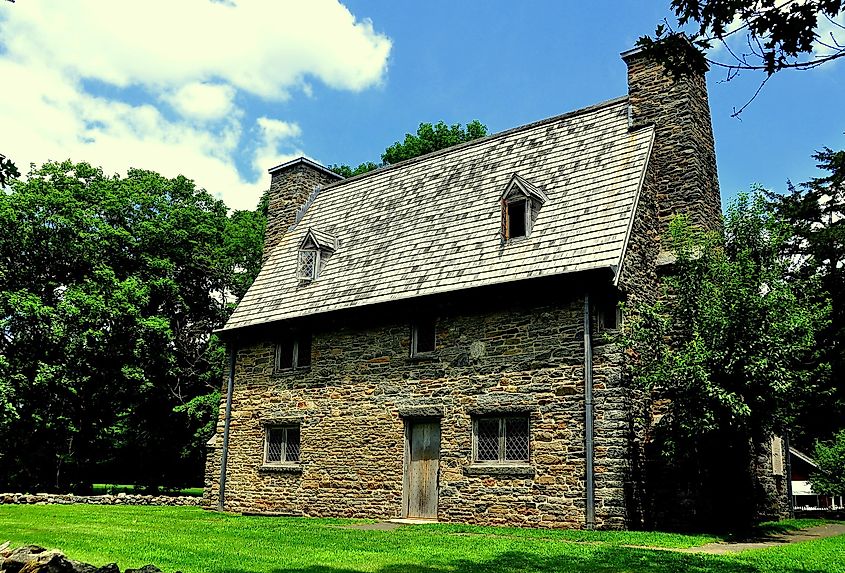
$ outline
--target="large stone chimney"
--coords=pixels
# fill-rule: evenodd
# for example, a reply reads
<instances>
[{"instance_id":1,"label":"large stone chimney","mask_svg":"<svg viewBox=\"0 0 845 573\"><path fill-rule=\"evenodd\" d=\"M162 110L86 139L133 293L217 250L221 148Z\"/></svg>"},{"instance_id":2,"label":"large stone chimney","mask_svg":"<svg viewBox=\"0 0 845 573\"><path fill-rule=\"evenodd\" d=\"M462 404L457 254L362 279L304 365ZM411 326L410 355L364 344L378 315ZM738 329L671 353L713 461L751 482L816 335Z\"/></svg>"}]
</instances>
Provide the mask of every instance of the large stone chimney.
<instances>
[{"instance_id":1,"label":"large stone chimney","mask_svg":"<svg viewBox=\"0 0 845 573\"><path fill-rule=\"evenodd\" d=\"M628 67L629 99L632 129L650 124L655 126L655 141L649 165L649 172L659 216L659 230L665 250L668 224L676 214L687 213L694 224L706 229L716 229L720 226L721 205L711 119L704 74L675 79L665 71L663 65L644 55L641 50L635 49L621 54Z\"/></svg>"},{"instance_id":2,"label":"large stone chimney","mask_svg":"<svg viewBox=\"0 0 845 573\"><path fill-rule=\"evenodd\" d=\"M315 190L344 178L325 167L304 157L296 159L269 169L271 177L267 223L265 234L262 263L266 262L272 249L286 232L289 227L294 224L297 210L306 202Z\"/></svg>"}]
</instances>

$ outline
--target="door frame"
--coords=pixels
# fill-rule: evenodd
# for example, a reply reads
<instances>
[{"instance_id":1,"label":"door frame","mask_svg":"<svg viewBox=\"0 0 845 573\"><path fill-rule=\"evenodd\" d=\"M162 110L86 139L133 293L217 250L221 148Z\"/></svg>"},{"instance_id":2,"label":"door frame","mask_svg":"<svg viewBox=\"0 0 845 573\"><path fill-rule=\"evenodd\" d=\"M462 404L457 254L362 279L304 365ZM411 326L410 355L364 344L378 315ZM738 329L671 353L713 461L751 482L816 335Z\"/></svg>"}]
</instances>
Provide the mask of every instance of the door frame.
<instances>
[{"instance_id":1,"label":"door frame","mask_svg":"<svg viewBox=\"0 0 845 573\"><path fill-rule=\"evenodd\" d=\"M408 518L409 509L410 485L410 467L411 445L412 435L411 431L414 424L419 423L436 423L438 428L438 455L437 478L435 489L436 500L435 501L435 515L434 520L437 520L439 513L439 495L440 469L442 437L442 421L440 416L416 416L414 417L404 417L404 430L403 481L401 518Z\"/></svg>"}]
</instances>

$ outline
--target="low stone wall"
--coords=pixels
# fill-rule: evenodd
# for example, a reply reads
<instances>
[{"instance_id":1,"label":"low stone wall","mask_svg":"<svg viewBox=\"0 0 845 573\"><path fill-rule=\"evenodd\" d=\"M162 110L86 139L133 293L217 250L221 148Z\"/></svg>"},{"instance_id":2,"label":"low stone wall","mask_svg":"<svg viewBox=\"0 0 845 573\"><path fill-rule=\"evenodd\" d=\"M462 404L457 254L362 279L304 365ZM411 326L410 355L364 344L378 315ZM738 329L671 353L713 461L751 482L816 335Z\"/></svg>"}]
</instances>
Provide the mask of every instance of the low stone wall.
<instances>
[{"instance_id":1,"label":"low stone wall","mask_svg":"<svg viewBox=\"0 0 845 573\"><path fill-rule=\"evenodd\" d=\"M202 497L186 496L141 495L121 493L114 495L92 495L88 496L68 494L57 494L41 493L33 494L11 493L0 493L0 504L62 504L125 505L172 506L202 506Z\"/></svg>"}]
</instances>

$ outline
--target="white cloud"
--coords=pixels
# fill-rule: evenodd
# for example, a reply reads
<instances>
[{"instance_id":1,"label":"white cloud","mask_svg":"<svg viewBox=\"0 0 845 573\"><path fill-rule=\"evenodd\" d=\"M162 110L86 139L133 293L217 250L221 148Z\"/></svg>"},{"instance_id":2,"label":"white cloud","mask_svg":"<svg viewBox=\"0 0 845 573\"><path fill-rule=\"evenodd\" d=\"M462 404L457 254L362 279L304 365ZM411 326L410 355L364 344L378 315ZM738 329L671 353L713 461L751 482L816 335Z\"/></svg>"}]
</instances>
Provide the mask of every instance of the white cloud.
<instances>
[{"instance_id":1,"label":"white cloud","mask_svg":"<svg viewBox=\"0 0 845 573\"><path fill-rule=\"evenodd\" d=\"M164 95L163 99L171 105L180 115L200 120L217 120L225 117L234 111L234 103L235 89L229 85L223 85L194 82L183 86L174 93Z\"/></svg>"},{"instance_id":2,"label":"white cloud","mask_svg":"<svg viewBox=\"0 0 845 573\"><path fill-rule=\"evenodd\" d=\"M254 155L253 166L256 171L261 171L305 154L297 148L290 149L291 140L301 136L299 125L260 116L257 121L260 143ZM288 152L283 151L283 146L288 146Z\"/></svg>"},{"instance_id":3,"label":"white cloud","mask_svg":"<svg viewBox=\"0 0 845 573\"><path fill-rule=\"evenodd\" d=\"M329 0L259 2L252 0L223 3L206 0L115 2L108 0L81 0L76 3L29 0L1 7L0 14L0 120L0 151L15 160L20 167L53 159L86 160L115 173L132 166L152 169L170 177L183 173L236 208L253 208L267 181L266 168L303 153L296 142L302 133L298 123L265 117L256 118L236 104L238 92L270 101L283 101L295 93L311 94L311 84L318 81L334 89L361 91L383 82L392 41L375 31L371 22L357 20L343 4ZM239 173L234 163L248 149L256 150L240 163L254 168L252 173ZM110 85L110 89L91 88L87 79ZM130 89L132 96L119 96L121 87Z\"/></svg>"}]
</instances>

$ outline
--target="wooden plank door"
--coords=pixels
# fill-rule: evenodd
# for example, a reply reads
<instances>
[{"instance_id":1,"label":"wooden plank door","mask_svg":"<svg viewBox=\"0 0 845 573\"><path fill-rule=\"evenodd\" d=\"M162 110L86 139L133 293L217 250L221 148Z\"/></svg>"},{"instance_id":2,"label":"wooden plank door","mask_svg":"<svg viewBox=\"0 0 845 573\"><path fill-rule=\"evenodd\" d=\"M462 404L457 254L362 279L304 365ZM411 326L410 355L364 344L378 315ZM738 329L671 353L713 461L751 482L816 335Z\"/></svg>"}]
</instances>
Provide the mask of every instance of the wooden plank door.
<instances>
[{"instance_id":1,"label":"wooden plank door","mask_svg":"<svg viewBox=\"0 0 845 573\"><path fill-rule=\"evenodd\" d=\"M407 493L406 497L407 501L406 516L410 518L437 519L439 458L440 450L440 426L439 421L426 420L410 420L408 432L408 456L406 481Z\"/></svg>"}]
</instances>

